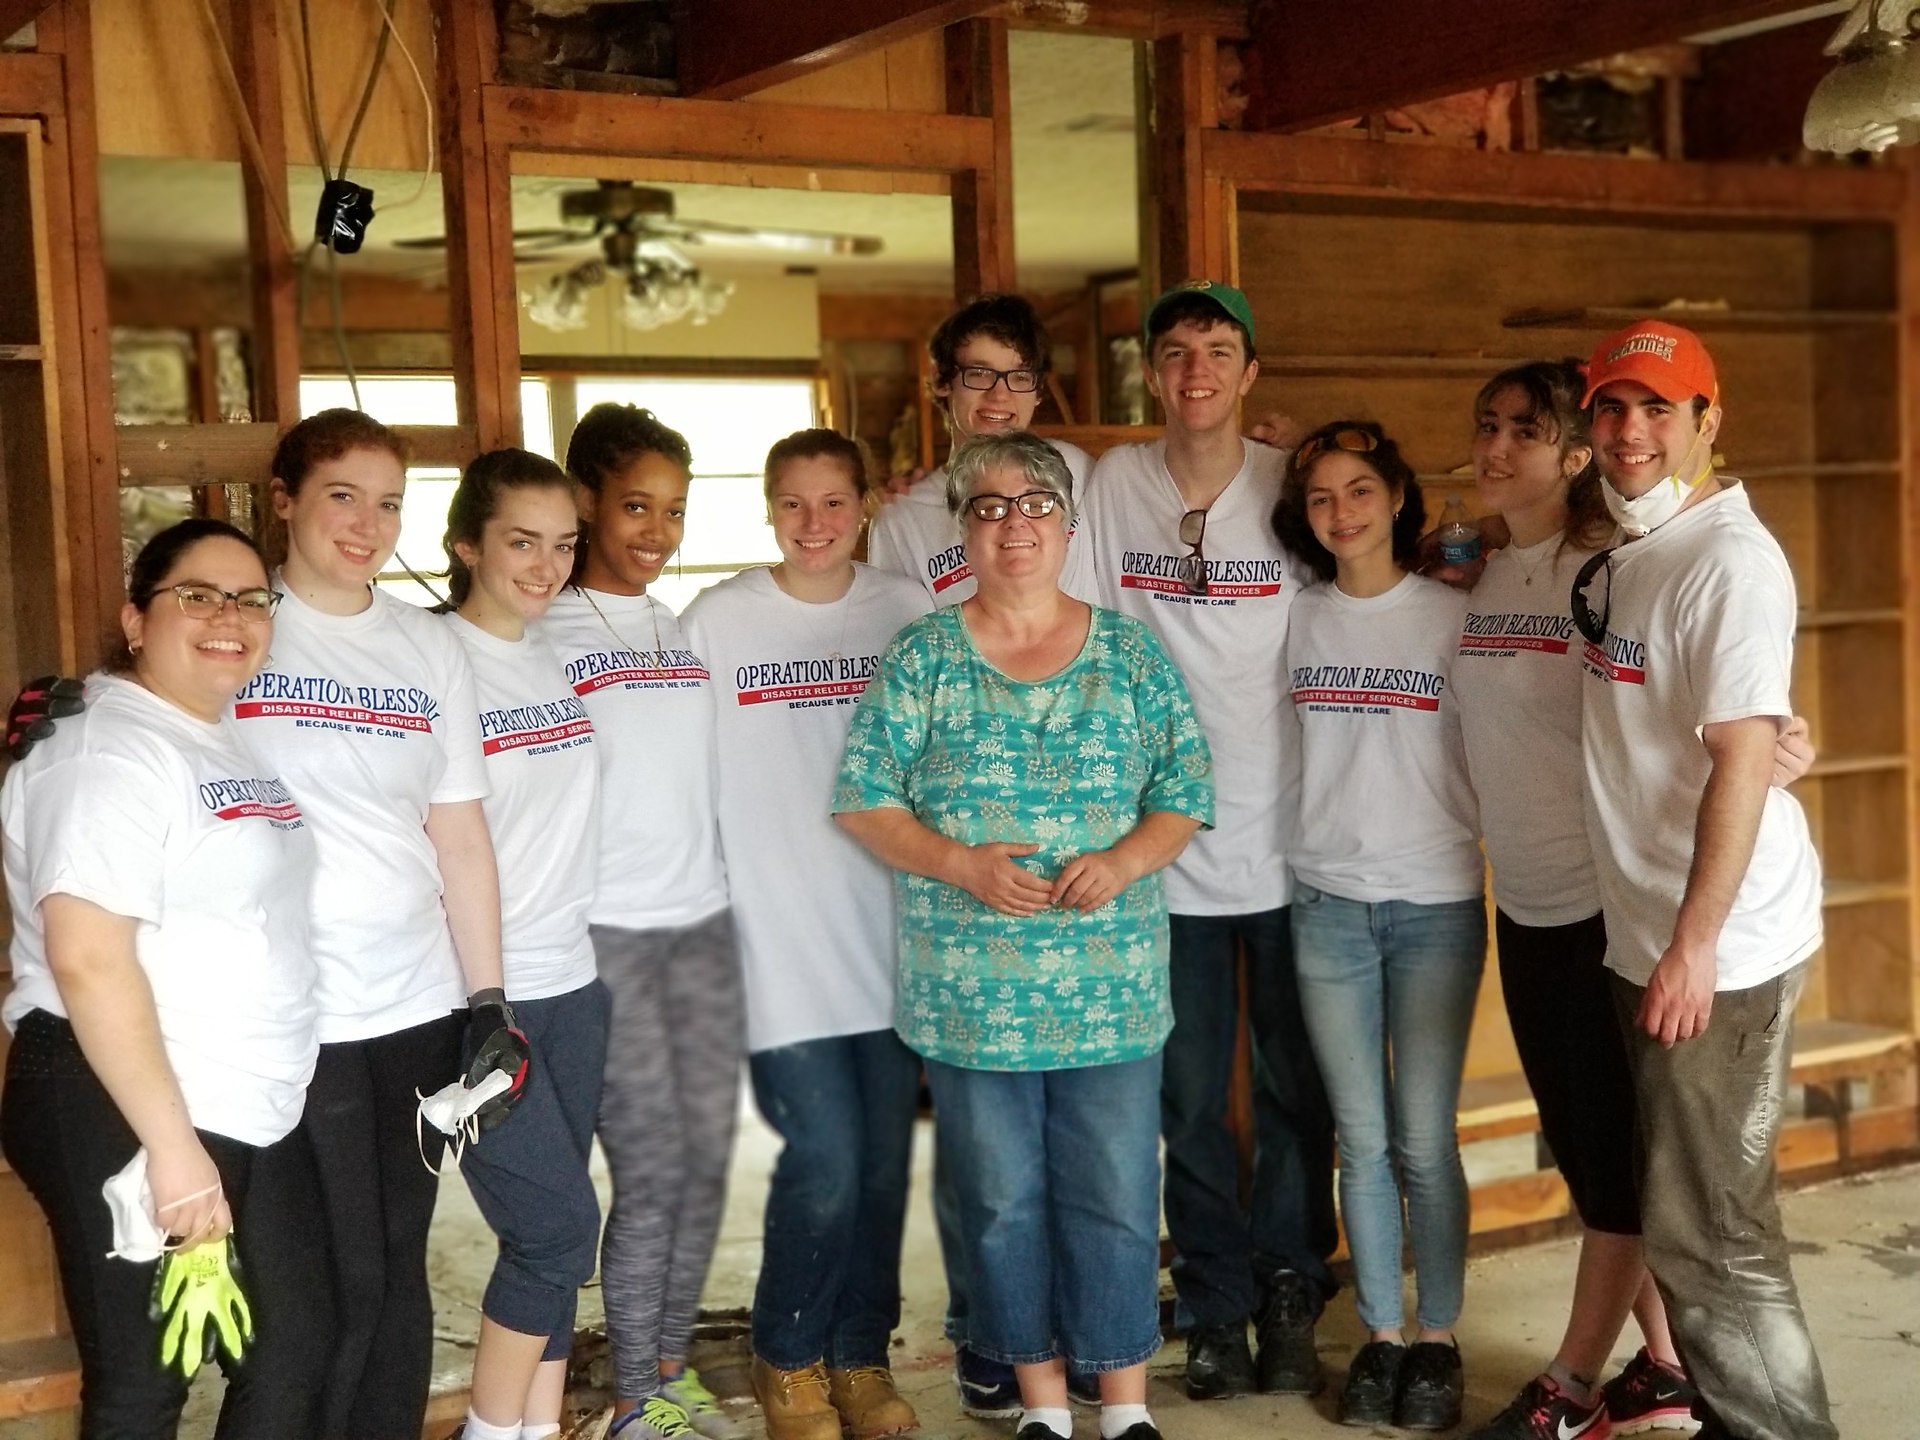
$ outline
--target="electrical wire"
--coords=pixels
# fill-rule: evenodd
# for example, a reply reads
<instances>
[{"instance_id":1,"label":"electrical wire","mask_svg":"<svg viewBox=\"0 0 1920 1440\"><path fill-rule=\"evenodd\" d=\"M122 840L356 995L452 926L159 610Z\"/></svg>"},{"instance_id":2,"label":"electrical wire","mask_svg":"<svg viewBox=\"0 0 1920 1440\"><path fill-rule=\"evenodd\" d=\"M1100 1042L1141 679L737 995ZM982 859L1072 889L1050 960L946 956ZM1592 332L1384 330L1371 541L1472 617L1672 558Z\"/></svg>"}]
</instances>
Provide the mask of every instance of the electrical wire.
<instances>
[{"instance_id":1,"label":"electrical wire","mask_svg":"<svg viewBox=\"0 0 1920 1440\"><path fill-rule=\"evenodd\" d=\"M299 247L284 203L284 176L279 186L270 178L263 148L249 112L241 85L211 0L201 0L201 9L213 41L222 80L235 115L243 149L262 187L268 208L279 228L290 254Z\"/></svg>"},{"instance_id":2,"label":"electrical wire","mask_svg":"<svg viewBox=\"0 0 1920 1440\"><path fill-rule=\"evenodd\" d=\"M305 109L309 130L317 160L325 180L334 178L330 167L329 154L322 130L318 108L308 0L298 0L298 14L305 85L304 90Z\"/></svg>"},{"instance_id":3,"label":"electrical wire","mask_svg":"<svg viewBox=\"0 0 1920 1440\"><path fill-rule=\"evenodd\" d=\"M373 98L384 57L394 31L391 18L392 8L398 0L373 0L374 5L386 23L380 27L366 84L364 85L340 155L339 174L344 177L349 166L351 154Z\"/></svg>"},{"instance_id":4,"label":"electrical wire","mask_svg":"<svg viewBox=\"0 0 1920 1440\"><path fill-rule=\"evenodd\" d=\"M433 96L411 51L400 32L393 18L398 1L371 0L379 13L413 76L422 99L425 116L425 166L414 194L407 199L386 208L390 211L408 207L417 202L424 196L432 175L436 173L437 151L437 134Z\"/></svg>"}]
</instances>

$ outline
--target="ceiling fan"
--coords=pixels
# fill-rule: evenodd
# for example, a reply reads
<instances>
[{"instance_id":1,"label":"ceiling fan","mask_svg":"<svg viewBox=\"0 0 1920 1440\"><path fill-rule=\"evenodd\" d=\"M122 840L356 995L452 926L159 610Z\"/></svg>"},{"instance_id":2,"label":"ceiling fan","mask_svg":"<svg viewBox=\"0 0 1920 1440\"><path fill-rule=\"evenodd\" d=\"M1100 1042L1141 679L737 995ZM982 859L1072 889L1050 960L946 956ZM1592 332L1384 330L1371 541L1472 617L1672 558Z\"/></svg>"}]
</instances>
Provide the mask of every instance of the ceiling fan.
<instances>
[{"instance_id":1,"label":"ceiling fan","mask_svg":"<svg viewBox=\"0 0 1920 1440\"><path fill-rule=\"evenodd\" d=\"M620 305L623 320L635 328L649 330L685 317L700 325L723 310L734 285L708 277L679 247L712 244L754 246L797 256L872 256L883 249L878 237L677 219L672 192L625 181L600 181L595 188L565 191L560 196L561 225L514 231L516 261L536 262L577 246L596 245L600 253L544 280L522 296L530 318L547 329L570 330L587 326L590 292L616 276L626 289ZM396 247L420 249L444 248L445 236L397 240Z\"/></svg>"}]
</instances>

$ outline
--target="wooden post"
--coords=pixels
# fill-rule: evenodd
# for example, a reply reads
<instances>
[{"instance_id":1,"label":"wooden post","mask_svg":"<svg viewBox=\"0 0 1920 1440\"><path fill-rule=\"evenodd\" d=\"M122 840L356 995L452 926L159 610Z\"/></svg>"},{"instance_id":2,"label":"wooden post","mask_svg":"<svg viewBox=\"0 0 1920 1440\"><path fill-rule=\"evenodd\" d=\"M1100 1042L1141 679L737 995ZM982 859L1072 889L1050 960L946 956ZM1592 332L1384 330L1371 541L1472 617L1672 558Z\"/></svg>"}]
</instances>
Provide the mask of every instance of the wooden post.
<instances>
[{"instance_id":1,"label":"wooden post","mask_svg":"<svg viewBox=\"0 0 1920 1440\"><path fill-rule=\"evenodd\" d=\"M86 0L63 0L36 21L41 51L61 56L64 112L45 119L50 159L45 171L49 225L49 262L54 294L67 300L54 307L64 474L55 478L63 486L64 554L56 559L72 599L70 636L63 636L62 652L77 672L89 669L100 660L107 632L124 598L108 308L101 238L90 19Z\"/></svg>"},{"instance_id":2,"label":"wooden post","mask_svg":"<svg viewBox=\"0 0 1920 1440\"><path fill-rule=\"evenodd\" d=\"M1915 817L1920 817L1920 703L1920 547L1920 501L1915 492L1916 476L1920 476L1920 373L1920 157L1908 151L1902 156L1907 187L1905 207L1895 227L1898 318L1896 393L1902 397L1899 430L1905 471L1900 491L1904 567L1904 645L1906 814L1908 873L1909 1034L1920 1032L1920 846L1911 842ZM1913 1103L1916 1080L1909 1076L1902 1089L1905 1103Z\"/></svg>"},{"instance_id":3,"label":"wooden post","mask_svg":"<svg viewBox=\"0 0 1920 1440\"><path fill-rule=\"evenodd\" d=\"M279 218L287 214L286 153L281 76L279 8L275 0L241 0L234 9L235 27L231 48L241 91L259 142L264 175L249 164L242 165L247 236L251 318L250 355L253 390L251 410L254 419L288 425L299 419L300 342L296 263ZM292 226L295 236L305 229L296 219Z\"/></svg>"},{"instance_id":4,"label":"wooden post","mask_svg":"<svg viewBox=\"0 0 1920 1440\"><path fill-rule=\"evenodd\" d=\"M1012 198L1012 172L1007 27L1004 20L972 20L949 27L946 32L948 109L951 114L987 118L993 125L990 165L956 172L952 180L952 211L956 300L963 302L985 292L1014 290L1016 284Z\"/></svg>"},{"instance_id":5,"label":"wooden post","mask_svg":"<svg viewBox=\"0 0 1920 1440\"><path fill-rule=\"evenodd\" d=\"M1142 291L1145 304L1158 292L1187 278L1232 279L1229 231L1230 188L1205 174L1202 137L1217 126L1216 100L1215 37L1208 33L1180 32L1154 42L1154 121L1157 275L1154 286Z\"/></svg>"},{"instance_id":6,"label":"wooden post","mask_svg":"<svg viewBox=\"0 0 1920 1440\"><path fill-rule=\"evenodd\" d=\"M456 401L460 425L472 428L482 451L521 443L518 295L513 253L509 151L504 143L488 136L484 115L484 87L491 82L499 54L491 7L464 0L437 0L439 119Z\"/></svg>"}]
</instances>

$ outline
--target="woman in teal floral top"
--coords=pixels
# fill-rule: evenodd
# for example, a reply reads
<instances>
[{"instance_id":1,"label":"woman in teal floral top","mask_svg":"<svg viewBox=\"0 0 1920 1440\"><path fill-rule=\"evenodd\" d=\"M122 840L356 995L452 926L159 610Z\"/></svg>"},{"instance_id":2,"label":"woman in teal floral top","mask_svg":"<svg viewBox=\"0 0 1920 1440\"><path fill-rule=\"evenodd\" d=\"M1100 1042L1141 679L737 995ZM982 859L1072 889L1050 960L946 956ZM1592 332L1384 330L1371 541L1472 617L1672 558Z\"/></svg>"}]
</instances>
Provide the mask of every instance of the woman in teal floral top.
<instances>
[{"instance_id":1,"label":"woman in teal floral top","mask_svg":"<svg viewBox=\"0 0 1920 1440\"><path fill-rule=\"evenodd\" d=\"M885 653L854 718L834 803L841 824L895 870L901 951L896 1031L927 1060L945 1163L957 1182L972 1301L965 1344L1016 1369L1025 1409L1019 1440L1070 1440L1064 1365L1099 1374L1106 1440L1158 1440L1145 1407L1145 1362L1157 1347L1159 1058L1172 1021L1167 989L1168 926L1159 873L1213 815L1209 756L1182 679L1145 625L1069 598L1057 585L1073 518L1069 473L1055 450L1034 436L983 435L958 448L948 466L948 494L978 586L975 597L906 626Z\"/></svg>"}]
</instances>

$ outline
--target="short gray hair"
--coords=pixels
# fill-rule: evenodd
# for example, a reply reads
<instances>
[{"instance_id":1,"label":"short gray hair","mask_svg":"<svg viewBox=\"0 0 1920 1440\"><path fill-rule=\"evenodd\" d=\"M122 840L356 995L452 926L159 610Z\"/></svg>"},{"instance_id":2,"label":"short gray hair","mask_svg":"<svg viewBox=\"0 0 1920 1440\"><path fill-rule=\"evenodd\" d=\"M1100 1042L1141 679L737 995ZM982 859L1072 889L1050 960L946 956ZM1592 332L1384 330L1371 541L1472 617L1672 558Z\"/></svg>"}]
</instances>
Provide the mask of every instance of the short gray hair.
<instances>
[{"instance_id":1,"label":"short gray hair","mask_svg":"<svg viewBox=\"0 0 1920 1440\"><path fill-rule=\"evenodd\" d=\"M964 525L967 501L976 483L987 474L1002 468L1016 468L1024 473L1030 486L1053 493L1067 529L1072 527L1077 516L1072 490L1072 476L1062 455L1047 441L1029 431L979 434L956 446L947 464L946 504L956 523Z\"/></svg>"}]
</instances>

